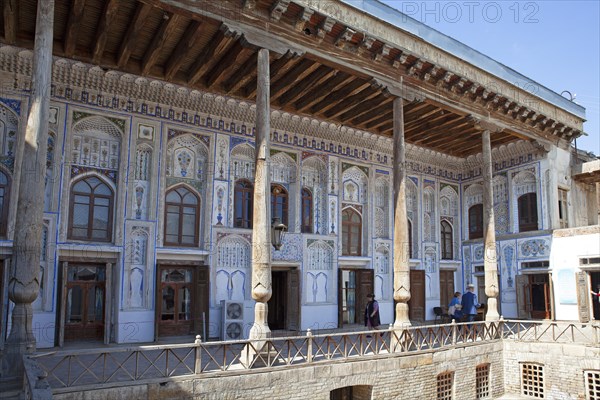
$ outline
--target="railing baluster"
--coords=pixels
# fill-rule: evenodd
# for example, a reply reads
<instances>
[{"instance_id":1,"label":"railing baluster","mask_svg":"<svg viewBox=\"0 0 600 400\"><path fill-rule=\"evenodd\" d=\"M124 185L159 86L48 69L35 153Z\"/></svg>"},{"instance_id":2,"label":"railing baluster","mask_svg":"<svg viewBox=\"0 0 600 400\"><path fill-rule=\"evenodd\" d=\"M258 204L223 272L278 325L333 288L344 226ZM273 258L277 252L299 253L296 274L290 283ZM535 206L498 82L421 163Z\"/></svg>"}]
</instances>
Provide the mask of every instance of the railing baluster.
<instances>
[{"instance_id":1,"label":"railing baluster","mask_svg":"<svg viewBox=\"0 0 600 400\"><path fill-rule=\"evenodd\" d=\"M311 329L309 328L306 333L307 339L307 362L312 364L313 360L313 335Z\"/></svg>"},{"instance_id":2,"label":"railing baluster","mask_svg":"<svg viewBox=\"0 0 600 400\"><path fill-rule=\"evenodd\" d=\"M201 336L197 335L194 343L195 347L195 361L194 370L195 374L200 374L202 369L201 356Z\"/></svg>"}]
</instances>

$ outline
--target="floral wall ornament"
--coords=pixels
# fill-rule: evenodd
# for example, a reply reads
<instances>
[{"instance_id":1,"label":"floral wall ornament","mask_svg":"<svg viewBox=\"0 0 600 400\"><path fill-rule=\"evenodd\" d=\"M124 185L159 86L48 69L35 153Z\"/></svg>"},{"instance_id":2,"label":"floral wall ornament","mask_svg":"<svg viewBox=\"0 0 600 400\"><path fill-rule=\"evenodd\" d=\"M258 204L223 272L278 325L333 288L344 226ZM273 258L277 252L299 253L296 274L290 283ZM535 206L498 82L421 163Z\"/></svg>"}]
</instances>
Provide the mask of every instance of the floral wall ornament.
<instances>
[{"instance_id":1,"label":"floral wall ornament","mask_svg":"<svg viewBox=\"0 0 600 400\"><path fill-rule=\"evenodd\" d=\"M136 219L141 219L142 211L142 204L144 192L144 188L141 186L137 186L135 189L135 196L137 208L136 209Z\"/></svg>"},{"instance_id":2,"label":"floral wall ornament","mask_svg":"<svg viewBox=\"0 0 600 400\"><path fill-rule=\"evenodd\" d=\"M192 159L192 158L188 152L184 151L181 151L177 156L177 161L180 169L180 173L182 177L186 177L188 167Z\"/></svg>"}]
</instances>

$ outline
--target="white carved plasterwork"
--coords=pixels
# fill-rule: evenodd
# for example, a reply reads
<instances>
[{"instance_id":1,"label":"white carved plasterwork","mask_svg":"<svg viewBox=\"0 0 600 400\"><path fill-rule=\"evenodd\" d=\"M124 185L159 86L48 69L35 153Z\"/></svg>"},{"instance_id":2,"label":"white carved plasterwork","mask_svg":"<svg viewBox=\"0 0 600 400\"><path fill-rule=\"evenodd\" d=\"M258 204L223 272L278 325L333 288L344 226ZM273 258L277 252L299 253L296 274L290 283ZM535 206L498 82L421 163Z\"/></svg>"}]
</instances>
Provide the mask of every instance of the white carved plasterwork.
<instances>
[{"instance_id":1,"label":"white carved plasterwork","mask_svg":"<svg viewBox=\"0 0 600 400\"><path fill-rule=\"evenodd\" d=\"M148 219L148 200L150 197L152 159L153 149L149 144L138 144L136 149L135 160L134 183L134 194L132 197L132 205L134 214L136 219Z\"/></svg>"},{"instance_id":2,"label":"white carved plasterwork","mask_svg":"<svg viewBox=\"0 0 600 400\"><path fill-rule=\"evenodd\" d=\"M52 211L54 186L57 181L55 171L55 166L56 138L56 134L51 131L48 132L47 149L47 155L45 183L44 211Z\"/></svg>"},{"instance_id":3,"label":"white carved plasterwork","mask_svg":"<svg viewBox=\"0 0 600 400\"><path fill-rule=\"evenodd\" d=\"M334 195L338 194L338 180L339 162L337 157L329 157L328 185L328 189L329 194L333 194Z\"/></svg>"},{"instance_id":4,"label":"white carved plasterwork","mask_svg":"<svg viewBox=\"0 0 600 400\"><path fill-rule=\"evenodd\" d=\"M12 173L14 169L14 163L16 151L16 143L18 135L18 130L19 120L17 115L9 108L0 102L0 163L2 164Z\"/></svg>"},{"instance_id":5,"label":"white carved plasterwork","mask_svg":"<svg viewBox=\"0 0 600 400\"><path fill-rule=\"evenodd\" d=\"M376 178L375 183L374 203L375 211L375 222L374 231L375 237L388 238L390 229L389 225L390 217L390 180L388 175L381 175Z\"/></svg>"},{"instance_id":6,"label":"white carved plasterwork","mask_svg":"<svg viewBox=\"0 0 600 400\"><path fill-rule=\"evenodd\" d=\"M374 262L375 276L374 289L376 298L383 300L389 300L391 291L390 290L390 249L388 243L376 244L375 258Z\"/></svg>"},{"instance_id":7,"label":"white carved plasterwork","mask_svg":"<svg viewBox=\"0 0 600 400\"><path fill-rule=\"evenodd\" d=\"M302 165L302 174L301 183L303 188L308 188L313 196L313 232L319 234L325 234L329 232L327 198L327 170L325 162L319 156L312 156L303 160Z\"/></svg>"},{"instance_id":8,"label":"white carved plasterwork","mask_svg":"<svg viewBox=\"0 0 600 400\"><path fill-rule=\"evenodd\" d=\"M309 239L307 243L305 286L305 300L307 304L316 303L323 303L331 300L333 287L334 247L334 240L315 240Z\"/></svg>"},{"instance_id":9,"label":"white carved plasterwork","mask_svg":"<svg viewBox=\"0 0 600 400\"><path fill-rule=\"evenodd\" d=\"M514 192L517 197L527 193L537 193L537 181L536 177L534 173L530 171L521 171L513 177L513 188Z\"/></svg>"},{"instance_id":10,"label":"white carved plasterwork","mask_svg":"<svg viewBox=\"0 0 600 400\"><path fill-rule=\"evenodd\" d=\"M123 289L124 293L123 305L124 309L145 309L149 307L151 303L150 298L151 294L150 273L151 275L148 259L149 233L149 229L146 227L133 226L128 245L126 249L125 269Z\"/></svg>"},{"instance_id":11,"label":"white carved plasterwork","mask_svg":"<svg viewBox=\"0 0 600 400\"><path fill-rule=\"evenodd\" d=\"M217 142L216 156L215 169L215 178L222 180L227 179L228 174L229 170L229 135L219 135Z\"/></svg>"},{"instance_id":12,"label":"white carved plasterwork","mask_svg":"<svg viewBox=\"0 0 600 400\"><path fill-rule=\"evenodd\" d=\"M166 176L183 179L197 181L203 188L203 184L207 177L205 172L207 167L208 157L208 149L205 143L204 143L195 136L191 134L182 134L170 139L167 146L167 157Z\"/></svg>"},{"instance_id":13,"label":"white carved plasterwork","mask_svg":"<svg viewBox=\"0 0 600 400\"><path fill-rule=\"evenodd\" d=\"M217 244L217 259L215 275L215 303L218 304L223 300L232 301L242 301L249 297L249 282L251 263L251 245L246 239L236 235L229 235L220 239Z\"/></svg>"},{"instance_id":14,"label":"white carved plasterwork","mask_svg":"<svg viewBox=\"0 0 600 400\"><path fill-rule=\"evenodd\" d=\"M213 207L213 225L220 226L224 225L227 220L227 216L228 210L227 206L228 192L228 186L226 182L221 182L215 181L213 189L213 196L214 200Z\"/></svg>"},{"instance_id":15,"label":"white carved plasterwork","mask_svg":"<svg viewBox=\"0 0 600 400\"><path fill-rule=\"evenodd\" d=\"M492 180L494 200L494 211L496 234L504 234L509 233L509 223L510 223L508 211L508 178L504 175L497 175Z\"/></svg>"},{"instance_id":16,"label":"white carved plasterwork","mask_svg":"<svg viewBox=\"0 0 600 400\"><path fill-rule=\"evenodd\" d=\"M278 152L271 156L270 161L270 172L271 182L274 183L290 184L296 182L296 162L287 154L283 152Z\"/></svg>"},{"instance_id":17,"label":"white carved plasterwork","mask_svg":"<svg viewBox=\"0 0 600 400\"><path fill-rule=\"evenodd\" d=\"M122 132L114 123L106 118L99 116L90 116L77 121L72 128L73 133L71 143L71 161L73 165L97 168L118 171L119 167L120 143Z\"/></svg>"},{"instance_id":18,"label":"white carved plasterwork","mask_svg":"<svg viewBox=\"0 0 600 400\"><path fill-rule=\"evenodd\" d=\"M501 272L502 282L501 286L502 288L502 302L507 303L516 303L516 295L515 274L517 269L516 260L516 253L514 243L513 241L509 244L502 243L501 248L501 256L502 274Z\"/></svg>"},{"instance_id":19,"label":"white carved plasterwork","mask_svg":"<svg viewBox=\"0 0 600 400\"><path fill-rule=\"evenodd\" d=\"M337 196L329 195L329 205L328 209L329 215L329 228L328 226L329 234L333 235L338 233L339 229L338 212L338 201Z\"/></svg>"},{"instance_id":20,"label":"white carved plasterwork","mask_svg":"<svg viewBox=\"0 0 600 400\"><path fill-rule=\"evenodd\" d=\"M242 178L250 180L253 180L255 165L254 147L247 143L237 145L232 149L230 154L231 174L235 181L236 180Z\"/></svg>"},{"instance_id":21,"label":"white carved plasterwork","mask_svg":"<svg viewBox=\"0 0 600 400\"><path fill-rule=\"evenodd\" d=\"M362 170L354 166L345 170L342 177L343 195L343 200L346 202L366 204L367 200L367 187L368 177Z\"/></svg>"},{"instance_id":22,"label":"white carved plasterwork","mask_svg":"<svg viewBox=\"0 0 600 400\"><path fill-rule=\"evenodd\" d=\"M426 245L424 251L424 263L426 283L426 298L431 299L435 299L439 298L439 286L438 269L437 250L435 245Z\"/></svg>"},{"instance_id":23,"label":"white carved plasterwork","mask_svg":"<svg viewBox=\"0 0 600 400\"><path fill-rule=\"evenodd\" d=\"M418 187L412 179L406 179L406 194L407 216L411 224L411 230L410 234L412 239L412 253L411 258L418 258L420 253L419 248L419 234L418 236L419 228L419 211L418 200L419 196L418 191Z\"/></svg>"},{"instance_id":24,"label":"white carved plasterwork","mask_svg":"<svg viewBox=\"0 0 600 400\"><path fill-rule=\"evenodd\" d=\"M424 210L423 221L423 240L427 242L432 242L436 240L436 232L437 232L435 220L435 189L431 186L426 186L423 191L423 206Z\"/></svg>"}]
</instances>

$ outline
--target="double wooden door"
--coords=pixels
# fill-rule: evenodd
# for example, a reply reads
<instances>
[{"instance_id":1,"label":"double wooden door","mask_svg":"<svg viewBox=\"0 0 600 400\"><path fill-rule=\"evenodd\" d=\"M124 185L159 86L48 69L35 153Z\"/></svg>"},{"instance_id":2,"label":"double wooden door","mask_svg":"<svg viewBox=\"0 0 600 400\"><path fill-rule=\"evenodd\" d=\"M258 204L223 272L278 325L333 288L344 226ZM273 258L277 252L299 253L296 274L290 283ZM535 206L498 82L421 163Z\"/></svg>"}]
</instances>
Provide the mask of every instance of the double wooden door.
<instances>
[{"instance_id":1,"label":"double wooden door","mask_svg":"<svg viewBox=\"0 0 600 400\"><path fill-rule=\"evenodd\" d=\"M552 297L550 281L550 274L532 274L530 275L516 275L517 291L517 297L519 318L544 319L551 319L552 313Z\"/></svg>"},{"instance_id":2,"label":"double wooden door","mask_svg":"<svg viewBox=\"0 0 600 400\"><path fill-rule=\"evenodd\" d=\"M364 324L364 312L368 302L367 295L374 292L374 271L365 269L338 269L338 327L355 324Z\"/></svg>"},{"instance_id":3,"label":"double wooden door","mask_svg":"<svg viewBox=\"0 0 600 400\"><path fill-rule=\"evenodd\" d=\"M454 270L439 270L440 282L440 304L445 311L454 296L455 289L454 278Z\"/></svg>"},{"instance_id":4,"label":"double wooden door","mask_svg":"<svg viewBox=\"0 0 600 400\"><path fill-rule=\"evenodd\" d=\"M209 276L207 268L194 266L181 266L161 265L158 270L157 279L157 332L158 336L175 336L199 334L205 338L208 328Z\"/></svg>"},{"instance_id":5,"label":"double wooden door","mask_svg":"<svg viewBox=\"0 0 600 400\"><path fill-rule=\"evenodd\" d=\"M82 340L102 340L104 336L106 309L106 266L102 264L82 264L80 265L69 265L66 269L66 296L64 304L65 319L64 336L65 341Z\"/></svg>"}]
</instances>

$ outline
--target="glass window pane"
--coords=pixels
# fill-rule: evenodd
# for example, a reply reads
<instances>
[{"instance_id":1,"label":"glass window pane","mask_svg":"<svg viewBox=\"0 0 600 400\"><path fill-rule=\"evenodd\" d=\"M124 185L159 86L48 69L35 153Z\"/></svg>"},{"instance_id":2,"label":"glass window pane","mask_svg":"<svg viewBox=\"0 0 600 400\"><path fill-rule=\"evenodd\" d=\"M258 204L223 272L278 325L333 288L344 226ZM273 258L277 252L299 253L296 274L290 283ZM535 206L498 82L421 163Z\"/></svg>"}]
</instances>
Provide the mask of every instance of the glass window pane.
<instances>
[{"instance_id":1,"label":"glass window pane","mask_svg":"<svg viewBox=\"0 0 600 400\"><path fill-rule=\"evenodd\" d=\"M102 206L94 206L93 223L93 229L101 229L105 230L108 228L109 216L109 211L108 207Z\"/></svg>"},{"instance_id":2,"label":"glass window pane","mask_svg":"<svg viewBox=\"0 0 600 400\"><path fill-rule=\"evenodd\" d=\"M88 196L76 195L74 197L74 203L79 204L89 204L90 201L90 197Z\"/></svg>"},{"instance_id":3,"label":"glass window pane","mask_svg":"<svg viewBox=\"0 0 600 400\"><path fill-rule=\"evenodd\" d=\"M181 199L179 195L176 191L169 191L171 192L167 193L166 200L166 202L170 203L174 203L178 204L181 203Z\"/></svg>"},{"instance_id":4,"label":"glass window pane","mask_svg":"<svg viewBox=\"0 0 600 400\"><path fill-rule=\"evenodd\" d=\"M83 318L83 292L82 288L78 286L75 286L68 289L67 294L67 314L66 318L68 323L78 323L82 322Z\"/></svg>"},{"instance_id":5,"label":"glass window pane","mask_svg":"<svg viewBox=\"0 0 600 400\"><path fill-rule=\"evenodd\" d=\"M190 291L187 287L183 287L179 289L179 312L178 319L188 321L186 320L191 320L191 302Z\"/></svg>"},{"instance_id":6,"label":"glass window pane","mask_svg":"<svg viewBox=\"0 0 600 400\"><path fill-rule=\"evenodd\" d=\"M163 287L162 295L161 320L165 321L166 320L175 320L175 293L173 288L169 286Z\"/></svg>"},{"instance_id":7,"label":"glass window pane","mask_svg":"<svg viewBox=\"0 0 600 400\"><path fill-rule=\"evenodd\" d=\"M86 181L88 180L80 180L82 181L78 181L73 187L73 192L86 193L91 193L91 188Z\"/></svg>"},{"instance_id":8,"label":"glass window pane","mask_svg":"<svg viewBox=\"0 0 600 400\"><path fill-rule=\"evenodd\" d=\"M198 203L198 199L197 198L193 193L189 192L183 197L183 203L189 205L195 205Z\"/></svg>"},{"instance_id":9,"label":"glass window pane","mask_svg":"<svg viewBox=\"0 0 600 400\"><path fill-rule=\"evenodd\" d=\"M89 207L86 205L75 204L73 210L73 228L87 228L89 220Z\"/></svg>"},{"instance_id":10,"label":"glass window pane","mask_svg":"<svg viewBox=\"0 0 600 400\"><path fill-rule=\"evenodd\" d=\"M169 235L175 235L176 238L179 233L179 214L177 213L173 213L169 212L167 215L166 226L166 234Z\"/></svg>"},{"instance_id":11,"label":"glass window pane","mask_svg":"<svg viewBox=\"0 0 600 400\"><path fill-rule=\"evenodd\" d=\"M99 184L99 185L94 188L94 194L99 195L103 195L110 196L112 193L109 187L106 185L102 183Z\"/></svg>"},{"instance_id":12,"label":"glass window pane","mask_svg":"<svg viewBox=\"0 0 600 400\"><path fill-rule=\"evenodd\" d=\"M182 234L185 235L189 235L194 236L196 229L195 218L188 217L184 217L183 219Z\"/></svg>"},{"instance_id":13,"label":"glass window pane","mask_svg":"<svg viewBox=\"0 0 600 400\"><path fill-rule=\"evenodd\" d=\"M7 185L8 183L8 179L6 175L4 173L0 172L0 185Z\"/></svg>"}]
</instances>

